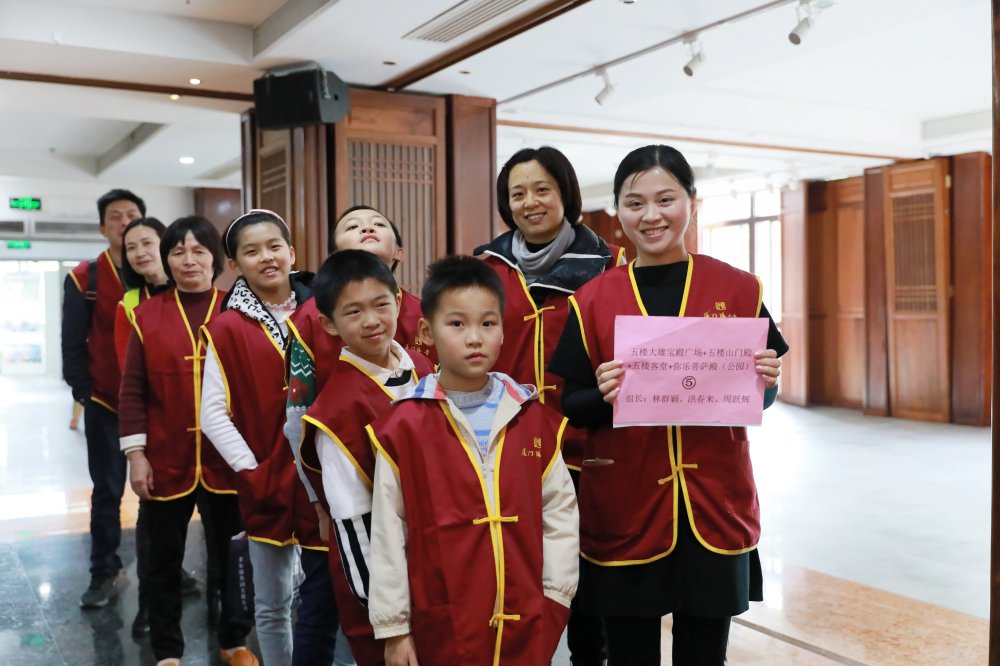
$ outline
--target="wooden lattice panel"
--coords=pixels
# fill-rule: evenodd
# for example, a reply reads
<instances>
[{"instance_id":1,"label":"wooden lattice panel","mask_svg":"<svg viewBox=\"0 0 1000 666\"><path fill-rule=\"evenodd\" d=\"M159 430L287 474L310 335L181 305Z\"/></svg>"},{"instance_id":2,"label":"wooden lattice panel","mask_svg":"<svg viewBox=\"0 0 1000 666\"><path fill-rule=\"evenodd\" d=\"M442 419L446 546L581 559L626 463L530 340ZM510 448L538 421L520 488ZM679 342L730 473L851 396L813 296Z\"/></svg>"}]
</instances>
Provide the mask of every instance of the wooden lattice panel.
<instances>
[{"instance_id":1,"label":"wooden lattice panel","mask_svg":"<svg viewBox=\"0 0 1000 666\"><path fill-rule=\"evenodd\" d=\"M929 192L896 197L892 199L892 218L894 245L892 249L894 255L895 307L896 311L919 312L931 312L937 310L937 291L934 194Z\"/></svg>"}]
</instances>

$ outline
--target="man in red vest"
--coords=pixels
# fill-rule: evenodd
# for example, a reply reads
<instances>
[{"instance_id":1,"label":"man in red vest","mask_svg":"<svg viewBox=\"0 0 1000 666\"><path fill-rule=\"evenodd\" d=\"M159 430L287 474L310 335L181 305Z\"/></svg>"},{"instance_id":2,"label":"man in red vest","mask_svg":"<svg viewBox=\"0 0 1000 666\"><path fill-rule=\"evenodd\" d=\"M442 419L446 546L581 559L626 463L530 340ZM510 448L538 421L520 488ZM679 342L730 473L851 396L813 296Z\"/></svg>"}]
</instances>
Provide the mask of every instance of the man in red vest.
<instances>
[{"instance_id":1,"label":"man in red vest","mask_svg":"<svg viewBox=\"0 0 1000 666\"><path fill-rule=\"evenodd\" d=\"M122 233L130 221L145 216L146 209L143 200L128 190L114 188L97 201L101 234L108 240L108 249L93 261L82 261L67 277L64 287L62 330L63 377L71 387L74 400L83 404L89 471L94 486L91 501L91 582L79 601L82 608L101 608L119 593L118 581L122 563L118 553L121 538L120 505L126 479L126 460L119 448L118 416L117 412L120 375L113 337L115 310L124 293L120 276Z\"/></svg>"}]
</instances>

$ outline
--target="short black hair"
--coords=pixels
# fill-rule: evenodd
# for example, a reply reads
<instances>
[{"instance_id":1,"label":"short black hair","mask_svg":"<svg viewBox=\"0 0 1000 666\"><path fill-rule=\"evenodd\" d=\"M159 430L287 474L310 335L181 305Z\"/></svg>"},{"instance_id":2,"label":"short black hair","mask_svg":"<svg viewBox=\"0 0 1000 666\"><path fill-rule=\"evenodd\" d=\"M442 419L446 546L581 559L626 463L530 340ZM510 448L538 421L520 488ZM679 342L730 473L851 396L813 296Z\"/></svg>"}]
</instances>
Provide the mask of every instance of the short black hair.
<instances>
[{"instance_id":1,"label":"short black hair","mask_svg":"<svg viewBox=\"0 0 1000 666\"><path fill-rule=\"evenodd\" d=\"M147 227L153 229L158 238L162 239L165 231L165 227L158 219L151 217L144 217L133 220L126 226L122 236L121 253L121 263L122 269L121 274L123 283L130 289L138 288L144 286L145 282L145 278L134 270L128 260L127 256L125 239L130 231L137 227Z\"/></svg>"},{"instance_id":2,"label":"short black hair","mask_svg":"<svg viewBox=\"0 0 1000 666\"><path fill-rule=\"evenodd\" d=\"M236 218L227 228L223 236L223 249L228 258L235 260L240 235L245 228L254 224L271 223L278 228L282 237L290 247L291 239L289 227L282 217L272 211L260 209L254 209L249 212Z\"/></svg>"},{"instance_id":3,"label":"short black hair","mask_svg":"<svg viewBox=\"0 0 1000 666\"><path fill-rule=\"evenodd\" d=\"M661 144L654 144L645 146L632 151L625 156L619 165L613 180L613 190L614 204L618 205L620 193L626 179L631 176L637 175L654 168L660 168L670 173L686 191L689 196L694 197L696 193L693 170L682 153L670 146Z\"/></svg>"},{"instance_id":4,"label":"short black hair","mask_svg":"<svg viewBox=\"0 0 1000 666\"><path fill-rule=\"evenodd\" d=\"M221 274L223 267L223 259L222 246L218 231L210 221L201 216L186 216L175 220L166 230L161 238L160 253L165 272L172 285L174 281L168 261L170 251L178 245L183 243L189 232L194 236L195 240L211 252L213 259L213 281Z\"/></svg>"},{"instance_id":5,"label":"short black hair","mask_svg":"<svg viewBox=\"0 0 1000 666\"><path fill-rule=\"evenodd\" d=\"M333 221L328 225L328 253L332 254L338 250L335 244L335 230L340 221L341 221L350 214L359 210L371 210L381 215L389 224L393 232L397 246L403 247L402 237L398 227L391 219L380 210L370 205L363 204L352 206L345 210Z\"/></svg>"},{"instance_id":6,"label":"short black hair","mask_svg":"<svg viewBox=\"0 0 1000 666\"><path fill-rule=\"evenodd\" d=\"M328 257L317 273L312 283L313 294L318 311L332 320L339 297L349 284L370 279L380 282L395 295L399 292L398 285L390 269L383 261L373 254L364 250L349 249L335 252Z\"/></svg>"},{"instance_id":7,"label":"short black hair","mask_svg":"<svg viewBox=\"0 0 1000 666\"><path fill-rule=\"evenodd\" d=\"M97 202L99 214L99 224L103 227L105 223L104 217L106 209L111 203L121 200L126 200L135 204L138 208L142 217L146 217L146 205L142 199L130 191L125 189L116 188L111 190L100 197Z\"/></svg>"},{"instance_id":8,"label":"short black hair","mask_svg":"<svg viewBox=\"0 0 1000 666\"><path fill-rule=\"evenodd\" d=\"M564 154L552 146L542 146L538 148L524 148L512 155L501 169L497 178L497 203L500 216L510 229L517 229L509 203L509 184L510 172L516 165L534 160L538 162L552 177L558 187L566 219L572 226L578 224L582 210L582 198L578 180L573 166Z\"/></svg>"},{"instance_id":9,"label":"short black hair","mask_svg":"<svg viewBox=\"0 0 1000 666\"><path fill-rule=\"evenodd\" d=\"M437 260L428 267L428 275L421 293L421 310L425 319L431 319L437 310L443 293L447 291L477 287L489 291L497 297L502 314L505 304L505 293L503 285L496 271L484 262L474 257L465 255L454 255Z\"/></svg>"}]
</instances>

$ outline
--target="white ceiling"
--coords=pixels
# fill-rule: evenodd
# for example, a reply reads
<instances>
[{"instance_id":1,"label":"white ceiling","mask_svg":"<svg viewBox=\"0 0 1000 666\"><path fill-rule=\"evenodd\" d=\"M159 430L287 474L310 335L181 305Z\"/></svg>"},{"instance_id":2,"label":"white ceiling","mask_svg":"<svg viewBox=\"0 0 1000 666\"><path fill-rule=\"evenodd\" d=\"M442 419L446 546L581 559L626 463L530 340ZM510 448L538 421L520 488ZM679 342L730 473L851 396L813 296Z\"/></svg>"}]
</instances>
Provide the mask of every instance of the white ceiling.
<instances>
[{"instance_id":1,"label":"white ceiling","mask_svg":"<svg viewBox=\"0 0 1000 666\"><path fill-rule=\"evenodd\" d=\"M991 149L991 21L989 0L840 0L821 12L799 47L786 39L796 20L796 1L702 32L700 40L707 59L692 78L681 73L688 48L679 42L607 70L616 90L602 107L593 100L603 83L593 72L522 98L528 92L764 4L764 0L717 0L695 3L682 0L593 1L414 84L409 90L478 95L499 99L498 158L501 162L520 147L548 143L564 149L577 168L589 207L601 207L608 200L611 175L624 153L650 139L509 126L506 121L665 135L686 154L698 171L703 195L779 185L790 179L849 176L887 160L827 152L906 157ZM506 12L444 44L405 36L459 3L451 0L0 0L0 70L189 87L188 78L199 77L207 89L249 93L253 82L266 68L315 59L350 83L375 87L543 4L546 0L491 0L493 7L506 6ZM239 114L249 104L187 97L172 102L166 95L0 80L0 174L188 186L238 186ZM179 156L195 157L195 165L179 165ZM732 144L768 144L767 148Z\"/></svg>"}]
</instances>

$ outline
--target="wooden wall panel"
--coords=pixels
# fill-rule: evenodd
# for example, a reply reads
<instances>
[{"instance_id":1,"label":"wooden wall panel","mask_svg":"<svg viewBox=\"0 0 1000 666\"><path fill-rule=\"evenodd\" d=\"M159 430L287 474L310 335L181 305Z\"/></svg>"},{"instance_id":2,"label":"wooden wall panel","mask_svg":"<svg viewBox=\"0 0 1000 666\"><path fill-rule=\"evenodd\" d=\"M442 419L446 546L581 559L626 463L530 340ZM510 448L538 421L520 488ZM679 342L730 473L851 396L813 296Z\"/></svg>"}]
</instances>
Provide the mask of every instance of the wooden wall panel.
<instances>
[{"instance_id":1,"label":"wooden wall panel","mask_svg":"<svg viewBox=\"0 0 1000 666\"><path fill-rule=\"evenodd\" d=\"M471 254L476 247L487 243L495 237L501 226L506 229L498 215L496 201L496 103L495 99L453 95L448 97L448 213L449 229L447 251L452 254Z\"/></svg>"},{"instance_id":2,"label":"wooden wall panel","mask_svg":"<svg viewBox=\"0 0 1000 666\"><path fill-rule=\"evenodd\" d=\"M970 425L990 425L990 398L992 374L990 361L992 328L991 323L992 286L990 270L992 258L991 227L992 212L990 186L991 158L988 153L979 152L955 156L952 160L952 207L953 263L955 291L953 304L952 395L952 416L954 422Z\"/></svg>"},{"instance_id":3,"label":"wooden wall panel","mask_svg":"<svg viewBox=\"0 0 1000 666\"><path fill-rule=\"evenodd\" d=\"M617 216L611 216L602 210L582 212L582 222L608 243L614 244L625 248L627 258L630 260L636 257L634 246L625 235L622 230Z\"/></svg>"},{"instance_id":4,"label":"wooden wall panel","mask_svg":"<svg viewBox=\"0 0 1000 666\"><path fill-rule=\"evenodd\" d=\"M864 337L865 295L864 188L863 179L859 177L834 182L835 195L836 271L835 317L837 342L835 349L830 349L830 356L836 358L836 380L833 399L834 404L847 407L862 408L864 397L865 350Z\"/></svg>"},{"instance_id":5,"label":"wooden wall panel","mask_svg":"<svg viewBox=\"0 0 1000 666\"><path fill-rule=\"evenodd\" d=\"M864 177L864 243L866 250L864 263L866 280L865 301L865 372L864 413L870 415L885 416L889 415L887 312L885 247L884 196L883 190L884 168L866 169Z\"/></svg>"},{"instance_id":6,"label":"wooden wall panel","mask_svg":"<svg viewBox=\"0 0 1000 666\"><path fill-rule=\"evenodd\" d=\"M806 269L812 279L808 280L807 299L809 345L808 350L809 404L835 404L837 391L839 357L829 352L837 347L836 297L837 253L835 221L835 188L831 183L821 181L806 183L808 205L805 224L806 238Z\"/></svg>"},{"instance_id":7,"label":"wooden wall panel","mask_svg":"<svg viewBox=\"0 0 1000 666\"><path fill-rule=\"evenodd\" d=\"M782 373L779 399L796 405L807 405L809 400L809 360L808 353L810 341L808 326L807 294L810 280L807 268L806 222L807 196L806 187L793 190L783 189L781 199L782 257L782 318L781 331L790 348L789 353L782 358Z\"/></svg>"},{"instance_id":8,"label":"wooden wall panel","mask_svg":"<svg viewBox=\"0 0 1000 666\"><path fill-rule=\"evenodd\" d=\"M951 323L950 318L951 261L950 218L946 182L949 167L948 160L940 158L886 168L884 202L886 218L886 259L889 348L889 383L893 416L947 422L950 418L951 393L950 352Z\"/></svg>"},{"instance_id":9,"label":"wooden wall panel","mask_svg":"<svg viewBox=\"0 0 1000 666\"><path fill-rule=\"evenodd\" d=\"M222 236L230 223L242 213L243 197L240 189L216 188L194 188L195 214L206 218L211 222ZM222 274L215 280L215 284L219 289L228 290L236 279L236 273L225 263Z\"/></svg>"},{"instance_id":10,"label":"wooden wall panel","mask_svg":"<svg viewBox=\"0 0 1000 666\"><path fill-rule=\"evenodd\" d=\"M447 253L447 165L446 108L444 98L352 89L352 110L344 119L334 125L331 167L334 196L331 208L335 213L355 204L369 204L382 211L399 226L404 241L404 260L396 273L402 288L419 293L428 263Z\"/></svg>"}]
</instances>

